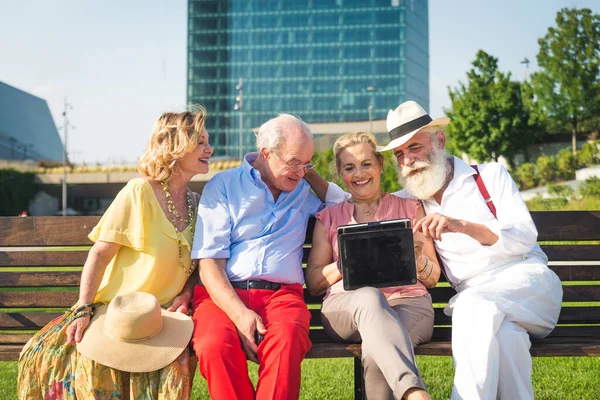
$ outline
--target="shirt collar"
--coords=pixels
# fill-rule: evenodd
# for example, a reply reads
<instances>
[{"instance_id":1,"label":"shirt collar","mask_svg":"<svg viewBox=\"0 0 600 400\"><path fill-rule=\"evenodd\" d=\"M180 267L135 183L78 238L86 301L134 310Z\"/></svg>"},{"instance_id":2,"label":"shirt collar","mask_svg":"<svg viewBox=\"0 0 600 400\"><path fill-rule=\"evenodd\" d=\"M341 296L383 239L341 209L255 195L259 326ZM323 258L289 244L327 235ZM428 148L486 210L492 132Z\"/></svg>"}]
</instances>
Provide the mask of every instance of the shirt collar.
<instances>
[{"instance_id":1,"label":"shirt collar","mask_svg":"<svg viewBox=\"0 0 600 400\"><path fill-rule=\"evenodd\" d=\"M475 170L468 164L461 159L455 156L452 156L454 163L454 167L453 178L446 189L445 193L451 193L456 191L460 189L464 183L466 179L467 179L475 174Z\"/></svg>"},{"instance_id":2,"label":"shirt collar","mask_svg":"<svg viewBox=\"0 0 600 400\"><path fill-rule=\"evenodd\" d=\"M252 152L245 155L242 165L243 173L252 179L256 184L258 180L262 183L260 171L253 167L252 163L254 163L258 156L258 152Z\"/></svg>"}]
</instances>

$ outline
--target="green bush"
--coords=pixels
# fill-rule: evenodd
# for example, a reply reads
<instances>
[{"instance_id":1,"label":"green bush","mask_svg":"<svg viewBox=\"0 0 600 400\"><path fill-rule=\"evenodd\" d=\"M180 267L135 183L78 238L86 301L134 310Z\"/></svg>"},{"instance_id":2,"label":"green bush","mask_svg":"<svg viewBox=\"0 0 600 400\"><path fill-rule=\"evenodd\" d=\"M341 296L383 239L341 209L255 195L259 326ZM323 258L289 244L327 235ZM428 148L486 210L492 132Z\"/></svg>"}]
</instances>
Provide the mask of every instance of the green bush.
<instances>
[{"instance_id":1,"label":"green bush","mask_svg":"<svg viewBox=\"0 0 600 400\"><path fill-rule=\"evenodd\" d=\"M590 196L600 198L600 177L590 177L585 180L580 188L580 193L585 196Z\"/></svg>"},{"instance_id":2,"label":"green bush","mask_svg":"<svg viewBox=\"0 0 600 400\"><path fill-rule=\"evenodd\" d=\"M592 141L594 142L584 144L581 150L578 151L576 156L578 168L588 167L596 165L600 163L600 143L597 141Z\"/></svg>"},{"instance_id":3,"label":"green bush","mask_svg":"<svg viewBox=\"0 0 600 400\"><path fill-rule=\"evenodd\" d=\"M570 186L559 184L550 184L547 186L548 194L553 198L563 198L567 200L573 195L574 191Z\"/></svg>"},{"instance_id":4,"label":"green bush","mask_svg":"<svg viewBox=\"0 0 600 400\"><path fill-rule=\"evenodd\" d=\"M574 193L573 189L566 185L549 184L547 187L550 198L544 198L540 193L526 202L530 211L560 210L565 208L569 203Z\"/></svg>"},{"instance_id":5,"label":"green bush","mask_svg":"<svg viewBox=\"0 0 600 400\"><path fill-rule=\"evenodd\" d=\"M536 166L538 175L540 179L540 183L545 184L555 181L557 173L557 168L555 159L551 156L540 156L536 161Z\"/></svg>"},{"instance_id":6,"label":"green bush","mask_svg":"<svg viewBox=\"0 0 600 400\"><path fill-rule=\"evenodd\" d=\"M532 188L537 186L539 182L539 177L538 177L535 165L533 163L527 162L518 167L515 174L515 179L519 185L519 188L523 190Z\"/></svg>"},{"instance_id":7,"label":"green bush","mask_svg":"<svg viewBox=\"0 0 600 400\"><path fill-rule=\"evenodd\" d=\"M577 166L577 161L575 157L569 148L562 148L556 156L556 161L558 172L559 177L565 180L570 180L575 179L575 173Z\"/></svg>"},{"instance_id":8,"label":"green bush","mask_svg":"<svg viewBox=\"0 0 600 400\"><path fill-rule=\"evenodd\" d=\"M35 174L30 172L21 172L11 169L0 169L0 216L16 216L24 210L28 209L30 203L33 199L38 191L38 186L35 182Z\"/></svg>"},{"instance_id":9,"label":"green bush","mask_svg":"<svg viewBox=\"0 0 600 400\"><path fill-rule=\"evenodd\" d=\"M542 200L545 205L545 209L550 210L557 210L561 209L567 205L573 194L574 190L570 187L566 185L554 184L548 184L547 189L548 193L550 197Z\"/></svg>"}]
</instances>

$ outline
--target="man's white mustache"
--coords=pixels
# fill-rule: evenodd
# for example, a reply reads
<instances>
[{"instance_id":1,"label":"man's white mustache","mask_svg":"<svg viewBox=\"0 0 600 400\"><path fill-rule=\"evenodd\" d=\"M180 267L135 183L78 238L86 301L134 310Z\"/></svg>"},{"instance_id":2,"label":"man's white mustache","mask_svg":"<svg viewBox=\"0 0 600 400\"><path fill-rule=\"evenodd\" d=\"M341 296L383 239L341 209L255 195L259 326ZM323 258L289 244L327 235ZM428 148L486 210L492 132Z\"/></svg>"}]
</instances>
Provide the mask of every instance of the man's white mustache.
<instances>
[{"instance_id":1,"label":"man's white mustache","mask_svg":"<svg viewBox=\"0 0 600 400\"><path fill-rule=\"evenodd\" d=\"M430 161L416 161L410 166L402 166L401 172L403 177L407 177L410 173L416 170L427 168L431 166L431 165Z\"/></svg>"}]
</instances>

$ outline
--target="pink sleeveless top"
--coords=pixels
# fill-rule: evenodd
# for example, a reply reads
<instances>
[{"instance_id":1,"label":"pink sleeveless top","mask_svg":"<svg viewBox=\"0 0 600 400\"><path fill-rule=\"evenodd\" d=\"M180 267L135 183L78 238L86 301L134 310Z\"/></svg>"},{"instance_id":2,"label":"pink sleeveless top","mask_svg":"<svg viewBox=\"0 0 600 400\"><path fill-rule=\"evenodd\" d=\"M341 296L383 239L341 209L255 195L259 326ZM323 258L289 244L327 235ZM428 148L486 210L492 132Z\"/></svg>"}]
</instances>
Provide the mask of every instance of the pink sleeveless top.
<instances>
[{"instance_id":1,"label":"pink sleeveless top","mask_svg":"<svg viewBox=\"0 0 600 400\"><path fill-rule=\"evenodd\" d=\"M323 224L327 237L332 246L334 261L337 261L338 257L337 227L342 225L357 224L353 216L354 210L354 205L347 200L334 206L328 207L316 214L316 218ZM402 218L410 218L414 225L414 220L417 210L421 206L418 201L402 198L385 193L379 203L375 216L375 221L381 221ZM397 287L379 288L388 300L401 297L415 297L425 295L428 291L420 281L414 285ZM328 289L325 298L335 293L344 292L342 279L341 279Z\"/></svg>"}]
</instances>

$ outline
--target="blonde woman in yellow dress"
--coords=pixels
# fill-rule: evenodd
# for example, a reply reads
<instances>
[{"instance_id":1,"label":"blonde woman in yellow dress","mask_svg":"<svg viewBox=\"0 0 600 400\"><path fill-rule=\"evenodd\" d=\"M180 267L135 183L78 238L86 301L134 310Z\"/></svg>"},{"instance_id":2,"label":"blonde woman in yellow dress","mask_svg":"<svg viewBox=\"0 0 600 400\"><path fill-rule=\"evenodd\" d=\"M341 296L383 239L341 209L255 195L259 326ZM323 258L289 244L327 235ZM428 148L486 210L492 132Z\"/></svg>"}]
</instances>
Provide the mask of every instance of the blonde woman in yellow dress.
<instances>
[{"instance_id":1,"label":"blonde woman in yellow dress","mask_svg":"<svg viewBox=\"0 0 600 400\"><path fill-rule=\"evenodd\" d=\"M205 127L205 110L201 108L195 112L165 113L156 120L148 147L137 165L142 177L131 180L119 193L89 237L94 242L82 271L79 300L65 315L53 321L34 336L25 346L19 359L18 399L121 399L123 389L119 373L77 352L75 344L80 342L98 304L110 302L114 297L134 292L145 292L154 295L163 307L187 314L196 277L190 253L199 195L190 191L187 186L194 175L208 173L209 159L213 152ZM160 370L148 373L131 373L131 399L187 399L190 394L190 377L195 371L189 371L187 349L179 358Z\"/></svg>"}]
</instances>

